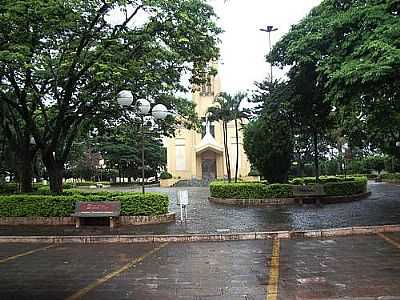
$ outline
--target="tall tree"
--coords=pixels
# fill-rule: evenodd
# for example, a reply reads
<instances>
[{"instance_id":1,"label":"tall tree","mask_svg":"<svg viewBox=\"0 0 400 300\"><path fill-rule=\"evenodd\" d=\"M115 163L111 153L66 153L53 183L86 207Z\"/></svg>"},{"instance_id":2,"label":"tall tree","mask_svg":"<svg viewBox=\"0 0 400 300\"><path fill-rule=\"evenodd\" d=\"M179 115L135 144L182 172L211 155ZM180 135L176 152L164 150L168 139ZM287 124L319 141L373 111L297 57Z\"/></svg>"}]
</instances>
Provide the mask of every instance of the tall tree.
<instances>
[{"instance_id":1,"label":"tall tree","mask_svg":"<svg viewBox=\"0 0 400 300\"><path fill-rule=\"evenodd\" d=\"M211 121L222 121L223 139L225 159L225 162L227 170L228 182L231 182L231 170L229 150L228 143L229 143L228 138L228 123L233 120L232 107L232 98L229 94L225 93L221 93L215 98L214 103L215 105L208 109L209 117Z\"/></svg>"},{"instance_id":2,"label":"tall tree","mask_svg":"<svg viewBox=\"0 0 400 300\"><path fill-rule=\"evenodd\" d=\"M253 101L258 103L261 108L260 114L245 127L244 134L244 148L251 163L255 166L262 176L270 182L287 182L293 148L293 128L291 112L288 100L292 97L292 92L290 86L284 82L280 83L276 82L271 83L269 79L257 84L258 89L254 92Z\"/></svg>"},{"instance_id":3,"label":"tall tree","mask_svg":"<svg viewBox=\"0 0 400 300\"><path fill-rule=\"evenodd\" d=\"M0 23L0 100L5 103L25 122L28 133L34 137L50 177L50 187L53 192L61 192L64 166L75 138L81 133L82 125L95 119L106 119L120 111L114 100L119 90L128 89L132 91L136 99L147 97L157 98L185 89L180 83L181 76L189 72L193 75L194 82L200 78L209 61L218 56L217 37L221 30L215 25L215 15L213 9L202 0L175 1L171 0L113 1L81 0L68 1L46 0L13 1L5 0L1 4ZM165 104L172 109L179 109L171 97L164 97Z\"/></svg>"},{"instance_id":4,"label":"tall tree","mask_svg":"<svg viewBox=\"0 0 400 300\"><path fill-rule=\"evenodd\" d=\"M350 105L358 111L356 116L364 123L362 127L369 138L366 142L375 145L385 152L400 156L395 146L396 141L400 139L399 112L400 78L399 74L400 62L400 7L398 1L394 0L382 1L360 0L325 0L311 11L309 15L296 25L277 43L268 59L275 64L282 67L290 66L292 70L311 63L315 71L318 85L324 89L323 97L325 102L332 103L337 107ZM350 127L344 127L343 135L351 135ZM349 114L349 118L354 118L354 114Z\"/></svg>"}]
</instances>

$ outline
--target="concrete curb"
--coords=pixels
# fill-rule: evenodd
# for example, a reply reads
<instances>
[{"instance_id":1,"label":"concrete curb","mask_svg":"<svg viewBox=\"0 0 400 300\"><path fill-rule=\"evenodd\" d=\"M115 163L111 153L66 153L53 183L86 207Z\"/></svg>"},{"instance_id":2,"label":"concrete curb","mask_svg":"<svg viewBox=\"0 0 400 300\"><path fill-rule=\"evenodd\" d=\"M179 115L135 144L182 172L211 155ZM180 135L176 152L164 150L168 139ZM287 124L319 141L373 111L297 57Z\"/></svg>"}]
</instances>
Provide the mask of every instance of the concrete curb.
<instances>
[{"instance_id":1,"label":"concrete curb","mask_svg":"<svg viewBox=\"0 0 400 300\"><path fill-rule=\"evenodd\" d=\"M166 235L109 235L87 236L0 236L0 243L45 243L49 244L56 243L80 243L84 244L101 243L150 243L173 242L206 242L250 240L287 239L314 238L328 238L355 235L364 235L380 233L400 232L400 224L395 225L365 226L313 230L295 231L252 232L236 233L212 234L188 234Z\"/></svg>"}]
</instances>

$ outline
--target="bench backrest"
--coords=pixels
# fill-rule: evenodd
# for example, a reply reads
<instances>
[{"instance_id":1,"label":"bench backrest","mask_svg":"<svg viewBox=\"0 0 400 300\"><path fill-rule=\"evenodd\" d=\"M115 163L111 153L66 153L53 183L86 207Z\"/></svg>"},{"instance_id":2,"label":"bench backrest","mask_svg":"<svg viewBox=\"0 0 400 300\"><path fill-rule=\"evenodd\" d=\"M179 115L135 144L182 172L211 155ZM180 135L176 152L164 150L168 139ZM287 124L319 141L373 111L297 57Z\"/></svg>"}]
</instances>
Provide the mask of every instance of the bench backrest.
<instances>
[{"instance_id":1,"label":"bench backrest","mask_svg":"<svg viewBox=\"0 0 400 300\"><path fill-rule=\"evenodd\" d=\"M75 215L92 217L99 216L120 216L121 203L118 201L103 201L85 202L77 201L75 208Z\"/></svg>"}]
</instances>

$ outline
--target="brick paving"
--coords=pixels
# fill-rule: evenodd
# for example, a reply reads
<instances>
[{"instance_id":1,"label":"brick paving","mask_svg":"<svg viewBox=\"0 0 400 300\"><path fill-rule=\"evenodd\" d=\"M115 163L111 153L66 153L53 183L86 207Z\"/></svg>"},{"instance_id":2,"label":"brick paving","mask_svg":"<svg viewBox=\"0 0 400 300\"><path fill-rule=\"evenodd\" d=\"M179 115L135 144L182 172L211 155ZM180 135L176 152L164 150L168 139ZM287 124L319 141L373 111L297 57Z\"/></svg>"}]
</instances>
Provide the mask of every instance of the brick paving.
<instances>
[{"instance_id":1,"label":"brick paving","mask_svg":"<svg viewBox=\"0 0 400 300\"><path fill-rule=\"evenodd\" d=\"M395 240L394 245L378 235L315 240L280 240L279 264L271 265L272 246L274 241L251 241L208 243L133 244L59 245L8 261L0 264L0 299L116 299L155 299L206 299L211 300L234 299L266 299L272 288L269 284L272 267L279 274L277 300L299 300L304 299L327 300L349 299L366 300L391 300L400 299L400 233L384 234L391 240ZM44 245L0 244L0 257L13 256ZM70 298L77 294L79 298Z\"/></svg>"},{"instance_id":2,"label":"brick paving","mask_svg":"<svg viewBox=\"0 0 400 300\"><path fill-rule=\"evenodd\" d=\"M208 188L172 188L168 189L158 188L147 188L148 191L164 192L170 194L170 211L176 212L179 219L179 209L176 203L176 194L178 190L186 189L189 191L190 203L188 210L188 222L183 224L178 221L171 224L136 226L125 226L116 228L112 230L106 227L84 226L77 230L72 226L0 226L0 235L81 235L126 234L174 234L185 233L189 234L204 233L268 231L287 230L300 230L371 225L400 224L400 186L391 184L370 182L368 187L372 194L366 199L354 202L338 204L330 204L322 206L313 205L253 208L249 207L245 208L225 206L211 203L208 200L209 192ZM124 192L130 190L123 187Z\"/></svg>"}]
</instances>

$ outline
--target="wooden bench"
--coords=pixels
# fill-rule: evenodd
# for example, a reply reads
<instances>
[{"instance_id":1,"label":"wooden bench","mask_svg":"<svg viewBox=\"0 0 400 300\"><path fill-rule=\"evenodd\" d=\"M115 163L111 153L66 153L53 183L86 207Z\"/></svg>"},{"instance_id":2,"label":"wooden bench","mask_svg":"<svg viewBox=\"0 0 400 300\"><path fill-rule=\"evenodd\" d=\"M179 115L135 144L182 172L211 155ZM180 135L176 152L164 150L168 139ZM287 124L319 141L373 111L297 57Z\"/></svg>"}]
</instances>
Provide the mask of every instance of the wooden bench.
<instances>
[{"instance_id":1,"label":"wooden bench","mask_svg":"<svg viewBox=\"0 0 400 300\"><path fill-rule=\"evenodd\" d=\"M109 201L87 202L83 202L80 201L76 202L75 211L71 216L75 217L76 228L80 228L80 218L99 218L104 217L109 218L110 222L110 228L113 228L115 225L115 219L119 217L120 213L121 203L117 201Z\"/></svg>"}]
</instances>

